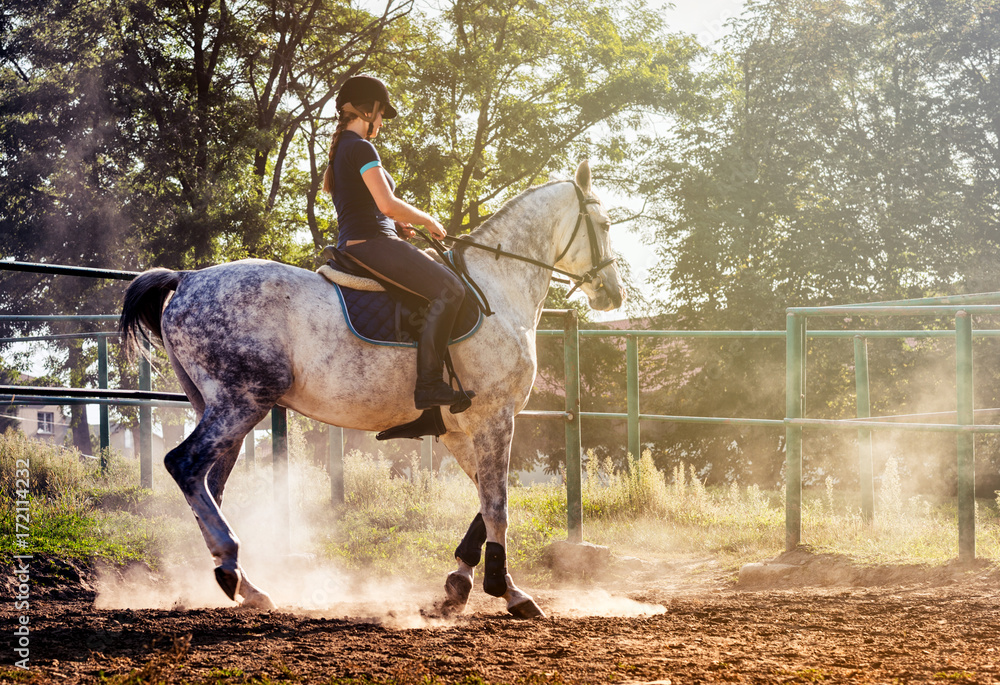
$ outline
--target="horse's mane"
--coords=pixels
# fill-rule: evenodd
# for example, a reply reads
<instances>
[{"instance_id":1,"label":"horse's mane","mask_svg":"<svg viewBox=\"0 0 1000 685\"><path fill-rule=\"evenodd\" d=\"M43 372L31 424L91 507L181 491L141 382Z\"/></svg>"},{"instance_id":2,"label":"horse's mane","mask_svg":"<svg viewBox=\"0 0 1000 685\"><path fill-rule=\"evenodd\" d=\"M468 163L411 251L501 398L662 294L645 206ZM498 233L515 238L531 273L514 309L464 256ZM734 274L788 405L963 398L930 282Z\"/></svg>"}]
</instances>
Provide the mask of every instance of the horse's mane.
<instances>
[{"instance_id":1,"label":"horse's mane","mask_svg":"<svg viewBox=\"0 0 1000 685\"><path fill-rule=\"evenodd\" d=\"M553 185L566 182L563 180L553 180L545 183L530 187L524 191L507 200L496 212L491 215L467 235L471 238L480 233L486 233L495 225L502 222L508 214L525 199L536 191Z\"/></svg>"}]
</instances>

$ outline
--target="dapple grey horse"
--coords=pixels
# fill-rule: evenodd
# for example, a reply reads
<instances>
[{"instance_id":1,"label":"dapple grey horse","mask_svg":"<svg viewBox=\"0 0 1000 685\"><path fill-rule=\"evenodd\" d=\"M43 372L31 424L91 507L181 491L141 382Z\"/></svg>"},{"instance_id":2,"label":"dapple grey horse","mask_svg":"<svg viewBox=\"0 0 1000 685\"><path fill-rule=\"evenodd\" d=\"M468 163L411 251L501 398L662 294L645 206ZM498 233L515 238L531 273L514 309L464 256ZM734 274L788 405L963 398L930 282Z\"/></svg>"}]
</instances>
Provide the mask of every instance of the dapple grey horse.
<instances>
[{"instance_id":1,"label":"dapple grey horse","mask_svg":"<svg viewBox=\"0 0 1000 685\"><path fill-rule=\"evenodd\" d=\"M231 599L248 607L275 608L268 594L251 583L238 561L239 541L221 510L224 487L236 461L244 437L277 404L331 425L376 432L416 419L421 413L412 406L416 367L413 349L369 344L350 333L334 291L320 275L295 267L262 260L243 260L188 273L156 268L143 273L128 287L119 328L134 347L142 326L160 341L185 392L200 418L194 431L165 457L165 465L193 510L216 565L216 580ZM472 247L463 247L466 266L494 309L475 335L451 347L456 372L476 394L470 409L457 415L442 411L446 432L441 439L477 487L482 507L455 553L458 567L446 580L446 611L458 613L465 608L485 543L484 591L506 600L509 613L526 618L545 615L530 596L516 587L506 569L506 534L508 522L508 467L515 415L525 406L536 374L536 332L553 268L573 274L595 310L612 310L623 303L620 277L611 255L608 215L592 191L590 165L582 162L573 181L552 181L521 193L467 237L470 241L530 260L503 257Z\"/></svg>"}]
</instances>

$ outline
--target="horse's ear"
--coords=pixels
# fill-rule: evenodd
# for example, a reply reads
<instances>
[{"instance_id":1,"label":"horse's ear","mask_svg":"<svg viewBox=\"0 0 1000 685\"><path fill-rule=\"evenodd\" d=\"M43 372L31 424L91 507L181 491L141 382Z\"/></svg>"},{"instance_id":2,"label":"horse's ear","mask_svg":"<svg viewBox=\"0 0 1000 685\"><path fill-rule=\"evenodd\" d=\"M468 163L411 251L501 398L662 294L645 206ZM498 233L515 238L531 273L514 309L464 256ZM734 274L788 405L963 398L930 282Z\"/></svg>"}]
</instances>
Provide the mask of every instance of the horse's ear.
<instances>
[{"instance_id":1,"label":"horse's ear","mask_svg":"<svg viewBox=\"0 0 1000 685\"><path fill-rule=\"evenodd\" d=\"M576 182L586 195L592 191L591 185L592 179L591 171L588 160L585 160L580 163L576 172Z\"/></svg>"}]
</instances>

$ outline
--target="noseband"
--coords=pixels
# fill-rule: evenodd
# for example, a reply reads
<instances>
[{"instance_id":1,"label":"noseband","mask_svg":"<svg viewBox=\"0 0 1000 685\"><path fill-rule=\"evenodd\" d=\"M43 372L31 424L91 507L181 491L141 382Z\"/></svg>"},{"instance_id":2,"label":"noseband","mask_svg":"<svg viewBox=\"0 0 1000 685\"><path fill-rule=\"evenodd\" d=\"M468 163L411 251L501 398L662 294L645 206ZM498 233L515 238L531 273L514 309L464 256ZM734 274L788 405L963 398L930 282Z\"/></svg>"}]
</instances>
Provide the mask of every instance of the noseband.
<instances>
[{"instance_id":1,"label":"noseband","mask_svg":"<svg viewBox=\"0 0 1000 685\"><path fill-rule=\"evenodd\" d=\"M568 276L573 280L574 285L567 295L567 297L583 284L592 281L598 272L607 266L616 262L616 257L611 257L601 261L600 245L598 241L593 219L587 208L588 205L599 204L599 200L592 198L586 198L580 186L574 181L570 181L573 185L577 196L580 210L574 230L566 247L555 260L557 264L566 254L574 242L582 224L586 224L591 256L592 268L583 274L578 276L556 269L553 265L552 269ZM604 287L602 282L598 287Z\"/></svg>"},{"instance_id":2,"label":"noseband","mask_svg":"<svg viewBox=\"0 0 1000 685\"><path fill-rule=\"evenodd\" d=\"M566 255L576 239L581 227L586 224L591 256L592 268L582 274L577 274L557 268L554 264L550 264L524 256L502 250L500 244L495 248L477 243L464 236L454 237L448 236L443 239L459 246L474 247L497 255L497 259L502 256L539 266L567 277L574 284L567 295L571 295L584 284L592 282L599 271L617 261L613 256L602 261L600 247L592 216L586 207L593 204L600 204L597 199L587 198L578 184L574 181L565 181L573 184L579 204L579 214L574 230L565 248L560 252L555 260L556 264ZM604 283L600 283L597 288L602 288Z\"/></svg>"}]
</instances>

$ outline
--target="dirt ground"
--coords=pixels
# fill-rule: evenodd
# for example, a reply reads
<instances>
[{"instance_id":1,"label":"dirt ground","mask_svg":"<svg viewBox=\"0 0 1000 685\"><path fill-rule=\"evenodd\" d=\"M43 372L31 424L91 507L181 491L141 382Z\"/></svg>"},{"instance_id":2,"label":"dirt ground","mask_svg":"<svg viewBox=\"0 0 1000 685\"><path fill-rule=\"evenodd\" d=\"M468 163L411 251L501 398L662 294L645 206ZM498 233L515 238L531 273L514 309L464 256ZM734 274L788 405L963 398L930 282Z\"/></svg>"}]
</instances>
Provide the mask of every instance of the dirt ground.
<instances>
[{"instance_id":1,"label":"dirt ground","mask_svg":"<svg viewBox=\"0 0 1000 685\"><path fill-rule=\"evenodd\" d=\"M841 559L803 551L781 556L772 572L736 576L705 564L645 566L601 582L528 587L549 617L525 622L506 616L502 602L483 595L479 581L466 614L447 620L434 615L435 587L381 606L340 604L320 611L300 608L267 613L236 608L95 609L96 585L91 571L51 560L34 560L30 617L30 671L15 672L8 648L0 682L239 683L261 681L328 682L335 678L398 683L485 681L489 683L900 682L949 682L1000 683L1000 573L994 565L858 568ZM5 632L10 637L21 613L9 598L0 611Z\"/></svg>"}]
</instances>

